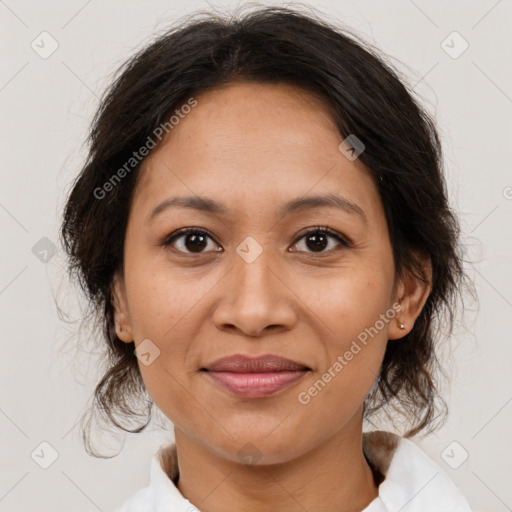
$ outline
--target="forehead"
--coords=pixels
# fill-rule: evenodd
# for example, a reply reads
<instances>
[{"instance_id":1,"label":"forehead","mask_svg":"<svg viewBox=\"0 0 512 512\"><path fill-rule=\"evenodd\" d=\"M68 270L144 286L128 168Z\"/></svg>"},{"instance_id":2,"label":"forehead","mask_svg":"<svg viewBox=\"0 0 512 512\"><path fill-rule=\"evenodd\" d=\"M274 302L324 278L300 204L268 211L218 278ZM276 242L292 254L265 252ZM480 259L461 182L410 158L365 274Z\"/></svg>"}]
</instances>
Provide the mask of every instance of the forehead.
<instances>
[{"instance_id":1,"label":"forehead","mask_svg":"<svg viewBox=\"0 0 512 512\"><path fill-rule=\"evenodd\" d=\"M350 161L337 149L342 140L326 101L302 89L286 84L268 84L243 82L231 84L194 96L198 104L176 124L163 143L150 154L144 162L133 202L147 210L170 195L198 195L217 198L241 215L253 215L262 209L277 208L288 199L314 194L337 193L358 204L371 216L379 206L371 203L379 200L377 190L369 171L359 160Z\"/></svg>"}]
</instances>

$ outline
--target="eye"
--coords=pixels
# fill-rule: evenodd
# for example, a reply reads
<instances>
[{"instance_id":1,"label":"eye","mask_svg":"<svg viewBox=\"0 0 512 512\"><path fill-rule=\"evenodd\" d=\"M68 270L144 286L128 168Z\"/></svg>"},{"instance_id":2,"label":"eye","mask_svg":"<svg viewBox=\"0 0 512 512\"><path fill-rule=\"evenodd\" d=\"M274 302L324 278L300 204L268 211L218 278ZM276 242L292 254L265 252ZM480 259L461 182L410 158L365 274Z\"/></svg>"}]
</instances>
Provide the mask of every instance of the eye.
<instances>
[{"instance_id":1,"label":"eye","mask_svg":"<svg viewBox=\"0 0 512 512\"><path fill-rule=\"evenodd\" d=\"M215 242L209 232L201 228L183 228L169 235L161 244L163 247L167 247L171 245L176 248L179 252L183 252L187 254L200 254L206 252L204 249L208 247L208 238L215 243ZM222 248L213 249L216 253L222 251Z\"/></svg>"},{"instance_id":2,"label":"eye","mask_svg":"<svg viewBox=\"0 0 512 512\"><path fill-rule=\"evenodd\" d=\"M329 246L329 239L333 239L335 240L344 247L350 247L351 245L349 241L336 232L325 226L317 226L306 233L299 238L298 241L304 240L304 246L309 249L314 253L323 253L330 252L334 249L332 247L327 250L323 250ZM295 241L294 247L300 244Z\"/></svg>"}]
</instances>

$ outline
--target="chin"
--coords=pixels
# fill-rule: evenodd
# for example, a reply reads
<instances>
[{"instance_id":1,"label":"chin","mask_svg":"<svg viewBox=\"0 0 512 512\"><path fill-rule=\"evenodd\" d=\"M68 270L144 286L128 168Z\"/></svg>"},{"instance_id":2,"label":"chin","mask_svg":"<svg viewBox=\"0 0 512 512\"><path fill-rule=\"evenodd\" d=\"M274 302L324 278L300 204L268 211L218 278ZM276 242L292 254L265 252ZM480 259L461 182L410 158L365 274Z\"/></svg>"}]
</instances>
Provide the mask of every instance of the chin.
<instances>
[{"instance_id":1,"label":"chin","mask_svg":"<svg viewBox=\"0 0 512 512\"><path fill-rule=\"evenodd\" d=\"M297 435L289 434L283 431L278 434L268 434L273 430L268 430L264 432L242 430L237 436L237 433L229 430L233 435L233 439L229 438L221 441L213 447L215 452L219 455L234 462L249 465L266 465L284 463L294 459L302 453L301 447L301 443L298 443ZM308 447L303 447L306 452Z\"/></svg>"}]
</instances>

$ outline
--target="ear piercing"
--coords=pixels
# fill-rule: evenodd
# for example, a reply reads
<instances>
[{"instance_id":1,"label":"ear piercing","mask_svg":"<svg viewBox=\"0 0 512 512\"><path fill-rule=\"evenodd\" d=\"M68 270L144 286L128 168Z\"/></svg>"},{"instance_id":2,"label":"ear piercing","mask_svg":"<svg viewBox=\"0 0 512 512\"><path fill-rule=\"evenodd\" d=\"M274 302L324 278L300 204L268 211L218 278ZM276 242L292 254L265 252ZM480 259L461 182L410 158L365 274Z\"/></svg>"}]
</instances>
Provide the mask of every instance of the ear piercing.
<instances>
[{"instance_id":1,"label":"ear piercing","mask_svg":"<svg viewBox=\"0 0 512 512\"><path fill-rule=\"evenodd\" d=\"M400 329L405 329L405 324L402 323L398 321L398 325Z\"/></svg>"}]
</instances>

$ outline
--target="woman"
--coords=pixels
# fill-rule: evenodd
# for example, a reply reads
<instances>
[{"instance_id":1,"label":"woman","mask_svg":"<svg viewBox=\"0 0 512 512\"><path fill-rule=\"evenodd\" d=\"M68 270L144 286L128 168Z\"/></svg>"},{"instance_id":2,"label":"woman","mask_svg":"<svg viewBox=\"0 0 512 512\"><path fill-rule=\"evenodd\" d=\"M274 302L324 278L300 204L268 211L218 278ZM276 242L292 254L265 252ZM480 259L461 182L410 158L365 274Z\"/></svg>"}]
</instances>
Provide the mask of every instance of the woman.
<instances>
[{"instance_id":1,"label":"woman","mask_svg":"<svg viewBox=\"0 0 512 512\"><path fill-rule=\"evenodd\" d=\"M447 202L440 145L434 124L388 65L360 40L314 16L274 6L229 19L211 15L197 17L159 37L126 64L103 101L92 126L90 155L70 194L61 231L72 269L102 320L110 367L95 390L96 407L111 423L126 431L141 432L150 421L153 402L174 424L175 443L164 444L153 458L149 485L127 500L119 511L163 510L338 511L467 511L469 505L444 471L407 438L431 429L447 409L436 391L435 321L447 312L450 327L456 299L465 279L458 241L459 226ZM402 412L411 427L403 437L387 431L363 432L363 421L385 407ZM133 404L141 398L148 415L140 425L127 424L142 414Z\"/></svg>"}]
</instances>

